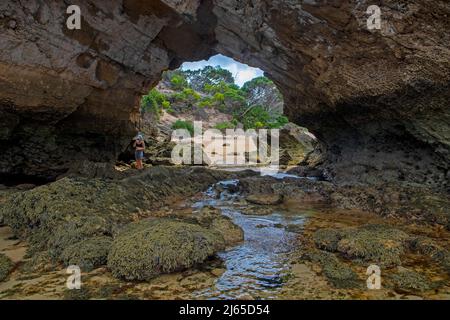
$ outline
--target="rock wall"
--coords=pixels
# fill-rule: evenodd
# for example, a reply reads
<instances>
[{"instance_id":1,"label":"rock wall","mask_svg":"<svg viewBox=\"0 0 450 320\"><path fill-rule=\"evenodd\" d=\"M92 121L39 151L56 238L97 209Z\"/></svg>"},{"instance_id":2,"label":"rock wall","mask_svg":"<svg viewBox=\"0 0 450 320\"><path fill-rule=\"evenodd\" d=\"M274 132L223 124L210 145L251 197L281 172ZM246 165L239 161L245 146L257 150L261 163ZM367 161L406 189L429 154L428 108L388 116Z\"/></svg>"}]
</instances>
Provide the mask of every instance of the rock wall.
<instances>
[{"instance_id":1,"label":"rock wall","mask_svg":"<svg viewBox=\"0 0 450 320\"><path fill-rule=\"evenodd\" d=\"M3 1L0 5L0 124L0 172L4 175L18 174L50 177L66 170L72 162L85 157L92 161L114 159L134 133L139 94L158 81L163 70L177 67L184 61L194 61L219 53L264 70L277 84L284 95L286 112L291 120L310 129L320 140L324 154L322 166L337 183L376 183L393 180L419 183L438 188L448 188L450 137L449 86L450 74L449 21L450 5L446 0L434 1L432 6L424 0L377 2L381 9L381 30L368 30L366 10L374 1L327 0L202 0L147 0L77 1L82 11L82 30L67 31L65 10L67 5L60 1L29 1Z\"/></svg>"}]
</instances>

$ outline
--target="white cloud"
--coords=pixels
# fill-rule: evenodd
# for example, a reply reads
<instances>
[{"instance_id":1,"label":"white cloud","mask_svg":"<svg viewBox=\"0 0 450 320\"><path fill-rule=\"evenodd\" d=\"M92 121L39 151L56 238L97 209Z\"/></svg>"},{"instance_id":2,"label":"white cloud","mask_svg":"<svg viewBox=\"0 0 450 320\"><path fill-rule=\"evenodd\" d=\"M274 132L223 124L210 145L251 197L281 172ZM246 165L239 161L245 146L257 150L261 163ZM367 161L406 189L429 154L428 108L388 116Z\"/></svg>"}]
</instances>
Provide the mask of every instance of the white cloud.
<instances>
[{"instance_id":1,"label":"white cloud","mask_svg":"<svg viewBox=\"0 0 450 320\"><path fill-rule=\"evenodd\" d=\"M232 59L222 55L218 55L211 57L208 61L204 60L195 62L186 62L180 67L184 70L197 70L209 65L212 66L219 66L230 71L235 79L235 83L240 86L256 77L263 76L263 71L257 68L254 68L241 63L237 62Z\"/></svg>"}]
</instances>

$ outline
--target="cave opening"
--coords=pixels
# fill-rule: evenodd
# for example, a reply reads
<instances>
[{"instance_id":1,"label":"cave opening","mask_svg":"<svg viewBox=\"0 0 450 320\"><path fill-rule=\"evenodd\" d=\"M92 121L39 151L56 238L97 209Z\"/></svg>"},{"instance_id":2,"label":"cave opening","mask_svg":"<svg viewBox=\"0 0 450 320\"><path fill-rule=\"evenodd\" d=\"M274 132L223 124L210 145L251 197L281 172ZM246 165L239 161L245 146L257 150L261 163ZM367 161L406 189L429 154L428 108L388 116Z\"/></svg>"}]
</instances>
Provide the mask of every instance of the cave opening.
<instances>
[{"instance_id":1,"label":"cave opening","mask_svg":"<svg viewBox=\"0 0 450 320\"><path fill-rule=\"evenodd\" d=\"M212 56L207 60L203 60L183 63L179 68L163 72L157 85L151 88L140 100L140 115L137 127L139 134L143 136L147 144L145 162L152 165L170 164L171 150L171 138L174 130L181 129L187 130L190 134L194 135L194 124L201 123L202 130L216 129L224 133L229 129L234 130L242 129L246 131L253 130L259 133L260 129L289 131L290 138L286 143L289 150L283 150L283 164L297 164L304 158L306 150L305 145L316 138L306 130L291 123L284 114L284 101L283 96L275 83L265 75L261 69L249 66L224 55L218 54ZM119 155L119 161L133 162L133 148L128 148L127 152ZM224 142L224 150L228 145ZM286 140L283 136L282 143ZM268 140L270 145L270 134ZM297 144L293 143L297 139Z\"/></svg>"}]
</instances>

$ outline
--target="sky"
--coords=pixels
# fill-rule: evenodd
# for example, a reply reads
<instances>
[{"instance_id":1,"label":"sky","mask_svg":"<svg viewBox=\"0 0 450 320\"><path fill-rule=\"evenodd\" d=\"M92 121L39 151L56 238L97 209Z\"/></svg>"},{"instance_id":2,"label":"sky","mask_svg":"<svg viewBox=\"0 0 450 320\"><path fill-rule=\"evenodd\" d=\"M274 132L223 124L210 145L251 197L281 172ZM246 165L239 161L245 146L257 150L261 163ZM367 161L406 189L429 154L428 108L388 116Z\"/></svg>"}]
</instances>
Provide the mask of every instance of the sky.
<instances>
[{"instance_id":1,"label":"sky","mask_svg":"<svg viewBox=\"0 0 450 320\"><path fill-rule=\"evenodd\" d=\"M232 59L225 56L219 54L212 57L208 61L204 60L195 62L186 62L180 67L184 70L197 70L209 65L214 67L219 66L230 71L235 79L235 83L240 86L241 86L246 82L251 80L257 77L263 76L263 71L238 62Z\"/></svg>"}]
</instances>

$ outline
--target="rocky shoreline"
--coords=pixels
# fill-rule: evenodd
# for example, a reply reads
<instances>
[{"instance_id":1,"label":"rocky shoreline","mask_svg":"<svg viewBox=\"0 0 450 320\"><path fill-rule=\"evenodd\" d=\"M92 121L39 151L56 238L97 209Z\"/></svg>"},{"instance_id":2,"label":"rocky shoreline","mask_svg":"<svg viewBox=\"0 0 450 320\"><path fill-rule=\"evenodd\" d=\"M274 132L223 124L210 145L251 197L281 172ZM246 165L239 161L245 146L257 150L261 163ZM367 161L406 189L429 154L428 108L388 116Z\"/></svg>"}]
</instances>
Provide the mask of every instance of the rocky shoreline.
<instances>
[{"instance_id":1,"label":"rocky shoreline","mask_svg":"<svg viewBox=\"0 0 450 320\"><path fill-rule=\"evenodd\" d=\"M313 298L315 292L322 298L332 297L336 294L344 294L348 297L366 297L364 267L374 263L387 272L385 298L398 297L391 292L400 292L427 297L439 298L448 293L450 264L448 220L443 219L434 208L423 206L432 214L428 220L427 215L411 211L399 201L383 207L389 214L372 209L378 205L376 201L361 201L361 193L349 192L352 188L338 188L332 183L315 178L261 176L252 171L232 172L212 170L200 167L153 167L137 175L130 173L120 178L88 178L69 176L52 183L28 190L3 190L0 205L1 218L11 231L10 237L26 244L27 253L21 260L13 262L5 255L1 255L1 275L6 284L31 274L31 278L60 277L60 270L72 264L79 265L86 275L105 273L106 283L116 283L117 288L128 285L132 289L138 285L135 281L154 283L165 277L185 279L179 275L184 273L203 274L205 288L212 286L214 279L224 271L211 271L217 275L198 270L224 270L214 259L216 253L240 243L244 237L242 230L216 208L207 206L194 216L189 206L207 188L221 180L239 179L239 183L226 191L238 195L236 202L242 205L243 214L265 215L279 208L298 210L309 207L314 213L303 227L287 226L289 232L298 233L298 246L290 253L292 277L287 280L278 298ZM300 291L299 280L309 274L314 279L323 281L322 291ZM161 299L180 297L168 289L160 294ZM434 194L433 200L440 204L445 212L446 202ZM190 297L192 290L182 290L184 297ZM24 295L19 288L11 297ZM223 187L216 186L218 194L224 191ZM0 284L0 296L6 292ZM88 296L95 298L98 293L92 293ZM361 185L354 190L365 190ZM428 271L423 265L432 266ZM363 194L368 198L367 188Z\"/></svg>"}]
</instances>

